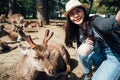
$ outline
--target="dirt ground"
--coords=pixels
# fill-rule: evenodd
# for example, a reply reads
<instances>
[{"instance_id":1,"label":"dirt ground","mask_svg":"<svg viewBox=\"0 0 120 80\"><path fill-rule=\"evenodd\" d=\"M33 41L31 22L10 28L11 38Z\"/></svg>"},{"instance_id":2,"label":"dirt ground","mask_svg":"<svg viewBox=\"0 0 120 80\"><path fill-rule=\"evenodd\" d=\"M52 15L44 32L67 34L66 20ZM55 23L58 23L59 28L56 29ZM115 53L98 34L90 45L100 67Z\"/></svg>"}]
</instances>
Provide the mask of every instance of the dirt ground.
<instances>
[{"instance_id":1,"label":"dirt ground","mask_svg":"<svg viewBox=\"0 0 120 80\"><path fill-rule=\"evenodd\" d=\"M18 48L15 49L4 53L0 53L0 80L17 80L16 75L16 66L18 63L19 58L24 54L21 54ZM56 27L56 22L55 24L47 25L42 26L44 27L38 28L26 29L24 30L27 35L31 35L31 36L33 40L36 44L41 44L43 39L44 33L46 29L49 29L54 32L54 34L52 38L50 40L48 44L55 43L59 43L65 45L64 42L64 38L65 34L63 29L62 26L58 25ZM71 58L71 63L70 61L72 69L70 76L69 75L69 80L82 80L81 77L83 73L83 70L82 70L80 62L79 62L77 54L75 49L69 48L66 47L69 53ZM18 42L11 41L8 36L4 36L0 36L0 40L7 42L10 47L14 47L19 45L20 44L27 46L28 46L27 42L24 41ZM8 30L6 31L10 32L12 27L11 24L4 23L0 23L1 26L2 24L5 25L5 30ZM0 35L2 35L2 33L0 33Z\"/></svg>"}]
</instances>

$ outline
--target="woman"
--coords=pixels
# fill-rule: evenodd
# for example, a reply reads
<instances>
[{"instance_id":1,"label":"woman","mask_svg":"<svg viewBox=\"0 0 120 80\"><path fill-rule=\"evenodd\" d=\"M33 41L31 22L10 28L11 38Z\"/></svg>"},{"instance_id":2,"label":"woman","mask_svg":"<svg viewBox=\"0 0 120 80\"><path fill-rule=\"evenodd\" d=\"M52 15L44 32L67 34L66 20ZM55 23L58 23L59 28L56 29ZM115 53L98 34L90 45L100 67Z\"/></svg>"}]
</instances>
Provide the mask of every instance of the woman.
<instances>
[{"instance_id":1,"label":"woman","mask_svg":"<svg viewBox=\"0 0 120 80\"><path fill-rule=\"evenodd\" d=\"M88 6L87 4L82 4L77 0L69 0L66 5L66 11L64 14L67 19L66 29L65 30L65 43L67 47L74 47L73 44L75 40L77 43L77 47L78 55L83 67L85 76L84 80L120 80L120 10L116 15L116 16L108 18L103 18L99 16L97 16L89 17L86 11L88 10L86 10ZM93 65L97 67L97 69L93 75L92 73L92 67Z\"/></svg>"}]
</instances>

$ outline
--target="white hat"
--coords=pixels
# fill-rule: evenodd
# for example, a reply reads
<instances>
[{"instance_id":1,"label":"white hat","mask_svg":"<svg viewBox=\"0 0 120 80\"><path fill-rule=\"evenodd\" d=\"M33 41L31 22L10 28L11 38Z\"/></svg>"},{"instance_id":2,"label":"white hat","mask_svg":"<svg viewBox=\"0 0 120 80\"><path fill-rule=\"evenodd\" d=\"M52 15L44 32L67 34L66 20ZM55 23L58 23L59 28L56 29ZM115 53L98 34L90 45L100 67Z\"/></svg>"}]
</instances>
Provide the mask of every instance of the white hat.
<instances>
[{"instance_id":1,"label":"white hat","mask_svg":"<svg viewBox=\"0 0 120 80\"><path fill-rule=\"evenodd\" d=\"M66 9L66 13L65 11L64 16L67 17L67 16L71 10L75 8L76 7L80 6L86 9L88 8L88 4L85 3L85 4L80 3L78 0L69 0L66 5L65 7Z\"/></svg>"}]
</instances>

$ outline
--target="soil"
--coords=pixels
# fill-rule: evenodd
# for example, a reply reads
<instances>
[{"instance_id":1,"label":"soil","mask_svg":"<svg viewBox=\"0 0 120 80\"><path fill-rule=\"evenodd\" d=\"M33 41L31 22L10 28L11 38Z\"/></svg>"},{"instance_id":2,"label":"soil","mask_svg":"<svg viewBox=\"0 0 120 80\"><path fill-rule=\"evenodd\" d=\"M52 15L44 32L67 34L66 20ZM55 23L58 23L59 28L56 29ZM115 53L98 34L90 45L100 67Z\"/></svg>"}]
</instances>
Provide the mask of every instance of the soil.
<instances>
[{"instance_id":1,"label":"soil","mask_svg":"<svg viewBox=\"0 0 120 80\"><path fill-rule=\"evenodd\" d=\"M64 45L67 49L69 53L71 58L70 62L72 69L68 79L71 80L83 80L81 79L83 72L83 71L77 55L76 49L66 47L64 43L64 39L65 35L64 30L61 24L59 25L56 24L58 23L52 23L49 25L44 25L43 27L37 28L29 28L24 30L26 34L31 36L33 40L36 44L41 44L44 36L44 33L46 29L51 29L49 30L54 32L54 33L53 37L50 40L48 44L53 43L59 43ZM18 64L18 60L20 59L23 54L21 54L18 48L14 48L16 49L10 50L12 51L0 52L0 80L17 80L16 73L16 65ZM29 46L26 41L17 42L10 40L10 39L7 35L3 35L2 31L1 33L0 31L0 40L5 41L10 47L14 47L19 45L20 44L27 46ZM12 28L11 24L4 23L0 23L0 25L4 25L5 26L5 30L9 32L10 32ZM74 46L76 46L75 43Z\"/></svg>"}]
</instances>

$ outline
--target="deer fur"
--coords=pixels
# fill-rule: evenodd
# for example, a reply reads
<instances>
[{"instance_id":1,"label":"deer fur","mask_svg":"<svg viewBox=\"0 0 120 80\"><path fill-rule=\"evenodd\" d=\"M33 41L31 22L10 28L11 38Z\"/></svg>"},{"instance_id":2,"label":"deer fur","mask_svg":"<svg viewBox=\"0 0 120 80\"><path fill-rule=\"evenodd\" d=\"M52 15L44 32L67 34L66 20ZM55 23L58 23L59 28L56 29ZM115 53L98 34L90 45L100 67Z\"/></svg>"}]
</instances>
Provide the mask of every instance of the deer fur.
<instances>
[{"instance_id":1,"label":"deer fur","mask_svg":"<svg viewBox=\"0 0 120 80\"><path fill-rule=\"evenodd\" d=\"M22 40L22 39L18 32L18 29L22 29L23 31L23 28L19 26L15 26L13 30L10 32L6 32L8 31L4 30L5 26L4 25L0 25L0 30L1 36L0 37L7 35L8 35L9 38L13 41L18 41Z\"/></svg>"},{"instance_id":2,"label":"deer fur","mask_svg":"<svg viewBox=\"0 0 120 80\"><path fill-rule=\"evenodd\" d=\"M38 21L34 21L28 20L30 21L24 21L23 24L25 28L31 28L38 27L36 28L42 27Z\"/></svg>"},{"instance_id":3,"label":"deer fur","mask_svg":"<svg viewBox=\"0 0 120 80\"><path fill-rule=\"evenodd\" d=\"M23 29L23 27L21 26L16 26L15 24L15 26L11 32L10 32L8 36L9 36L9 38L13 41L19 41L23 40L20 35L19 36L18 29L24 30Z\"/></svg>"},{"instance_id":4,"label":"deer fur","mask_svg":"<svg viewBox=\"0 0 120 80\"><path fill-rule=\"evenodd\" d=\"M64 46L60 44L48 45L47 43L52 36L53 34L52 32L49 37L49 30L46 31L43 42L42 44L38 45L33 42L30 36L26 36L23 32L21 29L19 32L22 37L22 38L26 40L30 46L29 48L21 46L20 48L21 53L23 53L23 56L21 60L18 65L17 70L18 79L19 78L23 79L22 80L57 80L58 76L64 75L62 76L67 76L70 71L70 66L69 64L70 56L67 50ZM46 76L46 75L48 76L44 78L46 79L40 78L40 77L42 75ZM53 78L54 79L50 79L51 75ZM38 76L39 78L40 79L37 79ZM44 72L45 74L42 73Z\"/></svg>"},{"instance_id":5,"label":"deer fur","mask_svg":"<svg viewBox=\"0 0 120 80\"><path fill-rule=\"evenodd\" d=\"M33 22L32 22L27 26L30 28L39 27L37 28L41 27L37 21Z\"/></svg>"},{"instance_id":6,"label":"deer fur","mask_svg":"<svg viewBox=\"0 0 120 80\"><path fill-rule=\"evenodd\" d=\"M23 20L24 22L24 17L20 14L14 14L10 16L6 19L7 22L12 24L12 26L17 25L18 26L22 26Z\"/></svg>"}]
</instances>

